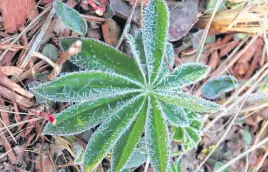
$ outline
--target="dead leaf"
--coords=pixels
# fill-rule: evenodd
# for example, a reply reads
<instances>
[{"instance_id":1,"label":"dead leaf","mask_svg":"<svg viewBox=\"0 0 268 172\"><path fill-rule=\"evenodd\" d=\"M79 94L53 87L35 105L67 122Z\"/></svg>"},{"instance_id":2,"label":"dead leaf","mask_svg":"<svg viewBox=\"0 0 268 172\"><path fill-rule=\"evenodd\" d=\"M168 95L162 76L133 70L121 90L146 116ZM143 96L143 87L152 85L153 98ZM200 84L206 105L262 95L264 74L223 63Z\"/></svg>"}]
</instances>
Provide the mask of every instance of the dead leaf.
<instances>
[{"instance_id":1,"label":"dead leaf","mask_svg":"<svg viewBox=\"0 0 268 172\"><path fill-rule=\"evenodd\" d=\"M35 0L1 0L0 5L0 10L2 13L3 22L5 30L9 33L12 33L16 31L17 29L25 24L27 18L31 15L36 4Z\"/></svg>"},{"instance_id":2,"label":"dead leaf","mask_svg":"<svg viewBox=\"0 0 268 172\"><path fill-rule=\"evenodd\" d=\"M170 13L170 18L169 37L169 41L176 41L180 39L186 35L190 30L195 23L196 23L198 14L199 14L198 9L198 4L196 0L187 0L189 1L175 2L168 2L168 5Z\"/></svg>"},{"instance_id":3,"label":"dead leaf","mask_svg":"<svg viewBox=\"0 0 268 172\"><path fill-rule=\"evenodd\" d=\"M0 66L0 72L7 76L14 75L21 75L19 74L23 73L23 69L20 68L16 66Z\"/></svg>"},{"instance_id":4,"label":"dead leaf","mask_svg":"<svg viewBox=\"0 0 268 172\"><path fill-rule=\"evenodd\" d=\"M107 44L114 46L116 46L118 42L121 32L121 30L118 24L112 19L107 19L107 20L102 26L102 30L104 39Z\"/></svg>"}]
</instances>

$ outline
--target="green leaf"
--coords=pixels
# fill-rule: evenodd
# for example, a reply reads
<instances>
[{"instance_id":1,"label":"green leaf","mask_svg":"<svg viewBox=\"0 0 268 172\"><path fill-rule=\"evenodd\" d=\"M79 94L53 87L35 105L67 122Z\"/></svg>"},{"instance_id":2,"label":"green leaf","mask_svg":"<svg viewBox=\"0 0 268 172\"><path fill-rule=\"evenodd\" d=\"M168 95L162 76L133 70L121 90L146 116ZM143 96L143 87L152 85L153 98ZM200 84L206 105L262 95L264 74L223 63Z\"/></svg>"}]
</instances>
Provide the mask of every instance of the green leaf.
<instances>
[{"instance_id":1,"label":"green leaf","mask_svg":"<svg viewBox=\"0 0 268 172\"><path fill-rule=\"evenodd\" d=\"M214 166L213 171L214 172L215 172L223 166L225 164L223 162L217 161ZM227 168L222 171L224 172L230 172L230 170L231 169Z\"/></svg>"},{"instance_id":2,"label":"green leaf","mask_svg":"<svg viewBox=\"0 0 268 172\"><path fill-rule=\"evenodd\" d=\"M187 86L195 83L205 78L209 72L210 69L209 66L197 63L187 63L177 67L171 74L166 76L161 84L163 86L167 87L171 87L174 89Z\"/></svg>"},{"instance_id":3,"label":"green leaf","mask_svg":"<svg viewBox=\"0 0 268 172\"><path fill-rule=\"evenodd\" d=\"M210 0L207 7L207 13L209 14L213 14L213 12L215 8L218 1L219 0ZM220 7L216 9L216 13L222 11L220 10L224 9L225 5L227 1L228 0L222 0L222 1L219 6Z\"/></svg>"},{"instance_id":4,"label":"green leaf","mask_svg":"<svg viewBox=\"0 0 268 172\"><path fill-rule=\"evenodd\" d=\"M249 131L244 129L243 132L243 137L247 145L250 145L252 141L252 138L250 133L249 132Z\"/></svg>"},{"instance_id":5,"label":"green leaf","mask_svg":"<svg viewBox=\"0 0 268 172\"><path fill-rule=\"evenodd\" d=\"M134 58L144 78L145 83L147 82L146 78L147 73L148 73L145 67L144 67L146 64L146 59L144 51L144 48L142 40L141 33L139 32L137 32L134 37L132 35L128 34L126 34L126 39L127 39L130 46L131 51Z\"/></svg>"},{"instance_id":6,"label":"green leaf","mask_svg":"<svg viewBox=\"0 0 268 172\"><path fill-rule=\"evenodd\" d=\"M172 44L168 42L166 45L165 53L165 57L164 62L163 60L159 70L159 76L157 81L156 79L154 84L153 82L153 85L158 82L162 80L163 80L163 78L170 73L169 68L172 69L173 69L174 63L174 53L173 46Z\"/></svg>"},{"instance_id":7,"label":"green leaf","mask_svg":"<svg viewBox=\"0 0 268 172\"><path fill-rule=\"evenodd\" d=\"M82 41L82 49L80 53L76 55L71 57L70 61L76 65L82 68L87 69L92 69L113 71L119 74L124 75L133 79L137 79L138 80L143 81L143 79L140 71L134 59L119 51L113 47L106 44L100 41L99 41L92 39L82 38L84 39L80 39ZM66 51L72 44L75 40L76 40L80 38L65 38L60 41L63 51Z\"/></svg>"},{"instance_id":8,"label":"green leaf","mask_svg":"<svg viewBox=\"0 0 268 172\"><path fill-rule=\"evenodd\" d=\"M75 156L74 154L75 157L74 158L74 164L78 165L82 164L83 160L84 152L84 150L78 143L74 142L74 147L73 145L74 151Z\"/></svg>"},{"instance_id":9,"label":"green leaf","mask_svg":"<svg viewBox=\"0 0 268 172\"><path fill-rule=\"evenodd\" d=\"M175 93L171 91L169 95L168 92L156 92L158 93L154 93L157 98L167 103L182 107L186 108L194 112L198 112L202 113L206 112L209 113L213 113L218 111L223 108L219 105L213 102L205 100L201 98L196 97L182 92L178 92L177 94L173 94Z\"/></svg>"},{"instance_id":10,"label":"green leaf","mask_svg":"<svg viewBox=\"0 0 268 172\"><path fill-rule=\"evenodd\" d=\"M176 165L176 172L181 172L182 171L181 168L181 164L180 160L177 160Z\"/></svg>"},{"instance_id":11,"label":"green leaf","mask_svg":"<svg viewBox=\"0 0 268 172\"><path fill-rule=\"evenodd\" d=\"M180 126L189 126L189 121L187 117L187 115L183 108L173 105L162 102L160 102L164 113L163 114L165 118L171 125L179 127Z\"/></svg>"},{"instance_id":12,"label":"green leaf","mask_svg":"<svg viewBox=\"0 0 268 172\"><path fill-rule=\"evenodd\" d=\"M113 113L113 115L107 117L103 123L102 123L98 129L93 135L86 148L84 158L83 168L85 172L88 172L94 169L106 155L108 152L115 144L125 131L125 130L131 126L132 122L136 119L137 115L141 112L142 107L144 104L144 100L145 99L140 96L136 96L138 97L135 97L124 106L122 108L118 108L116 112Z\"/></svg>"},{"instance_id":13,"label":"green leaf","mask_svg":"<svg viewBox=\"0 0 268 172\"><path fill-rule=\"evenodd\" d=\"M146 57L148 76L149 83L153 82L158 76L159 74L159 70L160 66L164 61L164 56L166 45L168 34L168 26L169 12L166 3L162 0L151 0L145 9L142 24L142 36L144 45L144 49Z\"/></svg>"},{"instance_id":14,"label":"green leaf","mask_svg":"<svg viewBox=\"0 0 268 172\"><path fill-rule=\"evenodd\" d=\"M147 128L145 129L145 133L147 149L150 160L151 163L155 171L160 172L164 172L168 170L169 158L170 153L169 146L169 134L167 126L162 116L162 111L161 106L158 102L158 101L153 98L151 98L150 106L149 109L151 109L147 115Z\"/></svg>"},{"instance_id":15,"label":"green leaf","mask_svg":"<svg viewBox=\"0 0 268 172\"><path fill-rule=\"evenodd\" d=\"M219 97L223 94L231 91L235 89L238 85L237 81L233 76L227 75L223 75L225 76L220 76L209 80L203 85L202 90L202 95L207 98L210 99L215 99Z\"/></svg>"},{"instance_id":16,"label":"green leaf","mask_svg":"<svg viewBox=\"0 0 268 172\"><path fill-rule=\"evenodd\" d=\"M138 167L143 164L144 164L147 158L146 151L145 143L142 141L140 141L134 151L130 158L125 165L124 168L133 168Z\"/></svg>"},{"instance_id":17,"label":"green leaf","mask_svg":"<svg viewBox=\"0 0 268 172\"><path fill-rule=\"evenodd\" d=\"M80 35L84 36L87 32L87 23L85 19L75 10L64 3L61 2L57 0L55 0L53 6L53 8L56 14L61 20L64 24L72 30Z\"/></svg>"},{"instance_id":18,"label":"green leaf","mask_svg":"<svg viewBox=\"0 0 268 172\"><path fill-rule=\"evenodd\" d=\"M57 48L52 44L46 44L43 49L42 52L42 54L49 58L50 59L54 62L56 62L58 58L59 54Z\"/></svg>"},{"instance_id":19,"label":"green leaf","mask_svg":"<svg viewBox=\"0 0 268 172\"><path fill-rule=\"evenodd\" d=\"M184 139L184 129L181 127L173 127L172 134L172 139L176 141L183 141Z\"/></svg>"},{"instance_id":20,"label":"green leaf","mask_svg":"<svg viewBox=\"0 0 268 172\"><path fill-rule=\"evenodd\" d=\"M131 126L121 137L117 142L113 151L112 158L112 171L120 171L124 166L130 158L137 144L140 139L144 129L148 104L146 100L145 104L136 119Z\"/></svg>"},{"instance_id":21,"label":"green leaf","mask_svg":"<svg viewBox=\"0 0 268 172\"><path fill-rule=\"evenodd\" d=\"M76 104L59 113L55 115L56 120L56 124L55 126L50 123L47 124L43 131L44 136L45 135L70 135L77 134L94 127L100 123L108 116L115 111L120 107L120 104L122 104L132 96L134 96L131 94L127 96L119 96L107 99L108 98L102 98L95 101L90 100L88 101Z\"/></svg>"},{"instance_id":22,"label":"green leaf","mask_svg":"<svg viewBox=\"0 0 268 172\"><path fill-rule=\"evenodd\" d=\"M88 100L92 100L103 97L108 97L116 95L121 95L126 93L130 91L131 92L139 87L140 83L139 83L128 78L111 72L95 71L82 71L80 72L75 72L67 74L57 78L53 81L32 86L30 89L36 94L47 99L56 101L67 102L78 102Z\"/></svg>"}]
</instances>

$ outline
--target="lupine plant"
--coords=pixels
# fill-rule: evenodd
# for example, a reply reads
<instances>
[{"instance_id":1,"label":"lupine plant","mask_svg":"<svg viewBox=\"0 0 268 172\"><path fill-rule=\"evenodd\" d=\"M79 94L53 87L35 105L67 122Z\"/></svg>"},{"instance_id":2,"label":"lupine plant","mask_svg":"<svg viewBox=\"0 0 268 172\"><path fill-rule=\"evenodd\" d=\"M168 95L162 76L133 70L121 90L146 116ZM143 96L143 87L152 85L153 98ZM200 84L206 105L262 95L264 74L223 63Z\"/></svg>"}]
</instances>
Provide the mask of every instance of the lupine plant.
<instances>
[{"instance_id":1,"label":"lupine plant","mask_svg":"<svg viewBox=\"0 0 268 172\"><path fill-rule=\"evenodd\" d=\"M154 170L158 172L164 172L171 169L171 139L182 142L185 151L199 143L201 124L197 114L206 113L213 113L219 111L221 106L217 104L191 95L182 91L182 87L188 86L197 82L204 78L209 73L209 67L201 64L195 63L184 64L177 67L170 73L168 66L173 67L173 49L171 44L167 42L169 13L166 3L162 0L151 0L144 11L142 29L133 36L129 34L124 35L130 45L133 58L104 43L93 39L81 38L65 38L60 40L61 46L64 52L77 40L82 40L82 51L69 60L84 70L61 75L53 81L35 85L30 88L36 95L50 100L62 102L73 102L74 104L65 110L55 115L57 121L56 125L47 124L42 134L63 136L79 134L94 127L98 128L89 141L83 155L83 171L93 171L109 152L111 155L111 170L116 172L124 170L136 147L142 138L145 142L148 159Z\"/></svg>"}]
</instances>

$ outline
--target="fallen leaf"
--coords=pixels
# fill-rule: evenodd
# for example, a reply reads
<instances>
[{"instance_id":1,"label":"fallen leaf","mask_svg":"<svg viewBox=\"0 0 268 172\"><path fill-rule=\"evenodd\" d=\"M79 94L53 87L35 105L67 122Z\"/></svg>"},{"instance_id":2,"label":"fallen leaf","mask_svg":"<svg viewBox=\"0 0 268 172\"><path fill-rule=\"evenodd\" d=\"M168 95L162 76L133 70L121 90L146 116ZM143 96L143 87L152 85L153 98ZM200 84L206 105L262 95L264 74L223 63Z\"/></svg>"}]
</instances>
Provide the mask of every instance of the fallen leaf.
<instances>
[{"instance_id":1,"label":"fallen leaf","mask_svg":"<svg viewBox=\"0 0 268 172\"><path fill-rule=\"evenodd\" d=\"M27 18L31 15L36 4L35 0L19 0L21 1L15 0L1 0L0 5L0 10L2 13L3 22L5 30L9 33L12 33L16 31L17 29L25 24Z\"/></svg>"},{"instance_id":2,"label":"fallen leaf","mask_svg":"<svg viewBox=\"0 0 268 172\"><path fill-rule=\"evenodd\" d=\"M169 12L170 10L170 16L169 21L170 19L169 36L169 41L176 41L180 39L186 35L190 30L195 23L196 23L198 14L199 14L198 9L198 4L196 0L187 0L189 1L175 2L168 2Z\"/></svg>"},{"instance_id":3,"label":"fallen leaf","mask_svg":"<svg viewBox=\"0 0 268 172\"><path fill-rule=\"evenodd\" d=\"M102 30L104 39L107 44L114 46L116 46L118 42L121 32L120 26L112 19L107 19L105 23L103 24L102 25Z\"/></svg>"}]
</instances>

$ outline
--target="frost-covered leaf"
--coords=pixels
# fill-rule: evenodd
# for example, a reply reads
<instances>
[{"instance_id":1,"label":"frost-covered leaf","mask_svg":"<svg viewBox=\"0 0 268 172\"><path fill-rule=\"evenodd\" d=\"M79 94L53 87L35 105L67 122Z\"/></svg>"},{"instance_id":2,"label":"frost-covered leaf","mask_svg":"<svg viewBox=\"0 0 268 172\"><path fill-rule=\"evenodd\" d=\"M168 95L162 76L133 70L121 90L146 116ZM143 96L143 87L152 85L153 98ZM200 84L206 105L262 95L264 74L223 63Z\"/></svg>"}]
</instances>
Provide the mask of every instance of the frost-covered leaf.
<instances>
[{"instance_id":1,"label":"frost-covered leaf","mask_svg":"<svg viewBox=\"0 0 268 172\"><path fill-rule=\"evenodd\" d=\"M197 145L201 139L201 134L200 132L202 125L201 121L197 120L192 120L189 127L173 127L173 132L172 136L173 140L178 141L182 143L183 150L189 150L197 146Z\"/></svg>"},{"instance_id":2,"label":"frost-covered leaf","mask_svg":"<svg viewBox=\"0 0 268 172\"><path fill-rule=\"evenodd\" d=\"M55 0L53 5L53 9L54 9L56 14L61 20L64 24L72 30L80 35L84 36L87 32L87 23L85 19L75 10L71 8L67 5L65 3L58 1L60 0Z\"/></svg>"},{"instance_id":3,"label":"frost-covered leaf","mask_svg":"<svg viewBox=\"0 0 268 172\"><path fill-rule=\"evenodd\" d=\"M148 72L146 66L146 59L144 49L141 33L142 32L136 32L135 36L133 37L132 35L128 34L126 34L126 37L130 46L132 54L132 55L134 58L142 74L145 79L146 82L147 80L147 76Z\"/></svg>"},{"instance_id":4,"label":"frost-covered leaf","mask_svg":"<svg viewBox=\"0 0 268 172\"><path fill-rule=\"evenodd\" d=\"M143 164L144 164L147 158L146 151L146 147L144 142L142 141L140 141L134 151L130 158L125 165L124 168L133 168L138 167Z\"/></svg>"},{"instance_id":5,"label":"frost-covered leaf","mask_svg":"<svg viewBox=\"0 0 268 172\"><path fill-rule=\"evenodd\" d=\"M137 118L132 124L120 138L117 142L114 148L112 156L112 171L120 171L128 161L133 156L133 152L137 144L140 139L144 129L148 104L147 100L142 109L137 117ZM126 168L130 168L132 167L128 167Z\"/></svg>"},{"instance_id":6,"label":"frost-covered leaf","mask_svg":"<svg viewBox=\"0 0 268 172\"><path fill-rule=\"evenodd\" d=\"M74 147L73 145L74 149L75 156L74 159L74 164L81 165L83 161L84 151L84 150L78 143L74 143Z\"/></svg>"},{"instance_id":7,"label":"frost-covered leaf","mask_svg":"<svg viewBox=\"0 0 268 172\"><path fill-rule=\"evenodd\" d=\"M118 94L123 94L135 89L139 87L135 84L140 84L124 76L119 75L111 72L95 71L82 71L80 72L75 72L64 75L58 78L53 81L39 84L30 88L34 93L47 99L56 101L69 102L76 102L88 100L91 100L102 97L107 97L112 96Z\"/></svg>"},{"instance_id":8,"label":"frost-covered leaf","mask_svg":"<svg viewBox=\"0 0 268 172\"><path fill-rule=\"evenodd\" d=\"M189 120L188 120L186 112L185 113L184 108L162 102L161 101L161 106L163 110L164 113L163 114L165 118L171 125L179 127L180 126L189 126Z\"/></svg>"},{"instance_id":9,"label":"frost-covered leaf","mask_svg":"<svg viewBox=\"0 0 268 172\"><path fill-rule=\"evenodd\" d=\"M129 96L123 97L119 96L110 98L102 98L95 101L90 100L88 101L76 104L59 113L55 115L56 119L56 124L55 126L50 123L47 124L43 131L43 135L70 135L77 134L94 127L103 121L107 117L112 113L122 106L124 106L125 100L126 102L131 95L127 95Z\"/></svg>"},{"instance_id":10,"label":"frost-covered leaf","mask_svg":"<svg viewBox=\"0 0 268 172\"><path fill-rule=\"evenodd\" d=\"M160 172L164 172L168 170L169 159L170 153L169 144L169 134L167 126L163 117L162 116L162 111L161 106L158 102L158 101L152 98L151 97L151 101L149 109L150 109L149 114L147 114L147 119L145 133L147 150L150 161L155 171Z\"/></svg>"},{"instance_id":11,"label":"frost-covered leaf","mask_svg":"<svg viewBox=\"0 0 268 172\"><path fill-rule=\"evenodd\" d=\"M164 94L160 92L154 94L158 97L157 98L167 103L182 107L183 107L192 111L197 112L203 113L204 112L213 113L219 111L222 107L219 105L213 102L205 100L201 98L196 97L182 92L178 92L177 94L174 94L174 92L171 92L171 94ZM168 93L167 91L166 93Z\"/></svg>"},{"instance_id":12,"label":"frost-covered leaf","mask_svg":"<svg viewBox=\"0 0 268 172\"><path fill-rule=\"evenodd\" d=\"M235 89L238 85L237 81L233 76L227 75L223 75L225 76L220 76L209 80L203 85L202 90L202 95L207 98L210 99L215 99L219 97L223 94L231 91Z\"/></svg>"},{"instance_id":13,"label":"frost-covered leaf","mask_svg":"<svg viewBox=\"0 0 268 172\"><path fill-rule=\"evenodd\" d=\"M199 14L198 9L198 5L197 1L193 0L186 0L188 1L183 1L177 2L179 1L173 2L168 2L169 9L170 11L170 16L169 21L170 19L169 37L169 41L177 41L184 37L190 30L195 23L196 23L198 14Z\"/></svg>"},{"instance_id":14,"label":"frost-covered leaf","mask_svg":"<svg viewBox=\"0 0 268 172\"><path fill-rule=\"evenodd\" d=\"M147 7L145 8L144 13L142 24L142 36L144 45L144 49L146 57L149 84L151 81L153 82L159 73L159 69L161 65L164 61L164 55L166 46L168 27L168 22L169 14L168 9L165 2L162 0L151 0Z\"/></svg>"},{"instance_id":15,"label":"frost-covered leaf","mask_svg":"<svg viewBox=\"0 0 268 172\"><path fill-rule=\"evenodd\" d=\"M82 68L87 69L91 69L115 71L115 72L138 80L143 81L143 79L138 67L134 59L119 51L113 47L106 44L100 41L99 41L92 39L82 38L84 39L80 39L82 41L82 48L80 53L76 55L71 57L70 61L76 65ZM80 38L65 38L60 41L63 51L66 51L71 45L75 40L76 40Z\"/></svg>"},{"instance_id":16,"label":"frost-covered leaf","mask_svg":"<svg viewBox=\"0 0 268 172\"><path fill-rule=\"evenodd\" d=\"M161 85L165 87L169 87L178 88L190 85L195 83L205 78L209 72L210 68L207 66L202 64L196 63L186 63L182 65L177 67L172 73L168 75L162 80Z\"/></svg>"},{"instance_id":17,"label":"frost-covered leaf","mask_svg":"<svg viewBox=\"0 0 268 172\"><path fill-rule=\"evenodd\" d=\"M142 107L144 104L144 98L139 96L132 99L132 102L128 102L128 104L127 105L117 109L113 114L106 118L104 122L102 123L98 129L93 135L86 148L84 157L83 168L85 172L88 172L96 168L96 167L118 140L125 131L125 130L131 126L132 122L136 119L137 115L141 112Z\"/></svg>"},{"instance_id":18,"label":"frost-covered leaf","mask_svg":"<svg viewBox=\"0 0 268 172\"><path fill-rule=\"evenodd\" d=\"M164 58L165 56L164 62L163 60L159 70L159 77L158 77L159 79L154 81L155 83L159 82L159 80L161 81L164 77L170 73L170 69L173 69L174 63L174 53L173 46L172 44L168 42L166 45L165 53Z\"/></svg>"}]
</instances>

